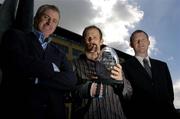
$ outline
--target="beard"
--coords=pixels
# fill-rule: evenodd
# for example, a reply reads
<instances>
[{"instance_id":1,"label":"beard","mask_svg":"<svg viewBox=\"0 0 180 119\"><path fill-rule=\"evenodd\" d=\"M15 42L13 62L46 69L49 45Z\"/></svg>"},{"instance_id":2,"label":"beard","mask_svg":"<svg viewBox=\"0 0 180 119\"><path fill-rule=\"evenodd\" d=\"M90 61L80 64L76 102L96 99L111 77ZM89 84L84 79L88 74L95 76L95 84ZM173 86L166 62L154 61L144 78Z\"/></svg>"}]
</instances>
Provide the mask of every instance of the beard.
<instances>
[{"instance_id":1,"label":"beard","mask_svg":"<svg viewBox=\"0 0 180 119\"><path fill-rule=\"evenodd\" d=\"M95 44L90 43L86 44L86 51L91 52L97 52L98 50L98 46Z\"/></svg>"}]
</instances>

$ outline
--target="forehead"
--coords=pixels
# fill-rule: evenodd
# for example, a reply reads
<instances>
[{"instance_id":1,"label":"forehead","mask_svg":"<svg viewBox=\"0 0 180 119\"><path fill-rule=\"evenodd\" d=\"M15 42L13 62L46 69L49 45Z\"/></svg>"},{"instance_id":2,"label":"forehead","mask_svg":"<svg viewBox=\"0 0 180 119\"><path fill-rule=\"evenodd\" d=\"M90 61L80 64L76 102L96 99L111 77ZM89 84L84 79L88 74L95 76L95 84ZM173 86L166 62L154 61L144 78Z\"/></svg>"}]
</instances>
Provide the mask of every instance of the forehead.
<instances>
[{"instance_id":1,"label":"forehead","mask_svg":"<svg viewBox=\"0 0 180 119\"><path fill-rule=\"evenodd\" d=\"M57 16L57 17L61 16L59 14L56 10L50 9L45 10L42 14L53 15Z\"/></svg>"},{"instance_id":2,"label":"forehead","mask_svg":"<svg viewBox=\"0 0 180 119\"><path fill-rule=\"evenodd\" d=\"M135 33L134 35L134 39L141 38L147 38L147 36L142 32L138 32L140 33Z\"/></svg>"},{"instance_id":3,"label":"forehead","mask_svg":"<svg viewBox=\"0 0 180 119\"><path fill-rule=\"evenodd\" d=\"M91 28L87 30L85 35L87 36L92 35L100 36L100 35L99 31L95 28Z\"/></svg>"}]
</instances>

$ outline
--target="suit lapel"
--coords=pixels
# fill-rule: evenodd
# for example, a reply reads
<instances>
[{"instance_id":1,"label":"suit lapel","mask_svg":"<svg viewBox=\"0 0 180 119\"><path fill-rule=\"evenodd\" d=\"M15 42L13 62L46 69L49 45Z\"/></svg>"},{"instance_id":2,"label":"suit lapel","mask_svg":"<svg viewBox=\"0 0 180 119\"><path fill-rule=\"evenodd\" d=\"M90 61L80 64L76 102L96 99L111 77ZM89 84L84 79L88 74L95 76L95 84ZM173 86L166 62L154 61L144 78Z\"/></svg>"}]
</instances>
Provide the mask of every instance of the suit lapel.
<instances>
[{"instance_id":1,"label":"suit lapel","mask_svg":"<svg viewBox=\"0 0 180 119\"><path fill-rule=\"evenodd\" d=\"M133 57L132 66L135 68L133 69L139 70L141 74L147 77L149 78L147 79L151 79L151 78L147 72L141 64L137 59L136 57ZM153 77L153 74L152 75Z\"/></svg>"},{"instance_id":2,"label":"suit lapel","mask_svg":"<svg viewBox=\"0 0 180 119\"><path fill-rule=\"evenodd\" d=\"M36 54L38 57L42 57L44 53L44 51L41 45L36 36L32 33L29 34L30 38L29 41L30 39L30 43L29 44L31 48L34 53L32 54Z\"/></svg>"},{"instance_id":3,"label":"suit lapel","mask_svg":"<svg viewBox=\"0 0 180 119\"><path fill-rule=\"evenodd\" d=\"M154 60L150 58L151 68L152 76L158 76L159 74L158 75L159 71L158 72L159 68L157 68L158 66L155 60Z\"/></svg>"}]
</instances>

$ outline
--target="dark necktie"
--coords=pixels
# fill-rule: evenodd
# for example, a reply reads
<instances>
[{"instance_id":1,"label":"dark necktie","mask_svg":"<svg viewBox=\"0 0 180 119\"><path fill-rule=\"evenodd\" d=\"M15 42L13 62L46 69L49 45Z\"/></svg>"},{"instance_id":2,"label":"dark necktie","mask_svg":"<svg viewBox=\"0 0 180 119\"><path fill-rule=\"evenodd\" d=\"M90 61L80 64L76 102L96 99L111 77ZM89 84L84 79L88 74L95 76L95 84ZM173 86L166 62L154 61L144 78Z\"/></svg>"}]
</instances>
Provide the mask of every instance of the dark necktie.
<instances>
[{"instance_id":1,"label":"dark necktie","mask_svg":"<svg viewBox=\"0 0 180 119\"><path fill-rule=\"evenodd\" d=\"M149 75L151 78L152 76L151 69L148 63L148 60L144 58L143 61L144 67Z\"/></svg>"}]
</instances>

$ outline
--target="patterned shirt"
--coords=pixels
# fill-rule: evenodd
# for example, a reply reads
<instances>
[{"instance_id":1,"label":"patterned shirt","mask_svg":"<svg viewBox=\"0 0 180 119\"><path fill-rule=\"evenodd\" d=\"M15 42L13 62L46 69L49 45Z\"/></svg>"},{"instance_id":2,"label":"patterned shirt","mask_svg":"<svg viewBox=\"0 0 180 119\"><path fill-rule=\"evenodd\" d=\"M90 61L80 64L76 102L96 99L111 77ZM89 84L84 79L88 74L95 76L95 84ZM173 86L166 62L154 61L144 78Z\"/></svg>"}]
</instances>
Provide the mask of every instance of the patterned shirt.
<instances>
[{"instance_id":1,"label":"patterned shirt","mask_svg":"<svg viewBox=\"0 0 180 119\"><path fill-rule=\"evenodd\" d=\"M111 85L103 84L103 87L107 88L106 89L105 93L102 98L96 97L91 97L90 94L90 90L91 84L95 81L90 78L88 74L94 74L95 70L95 65L96 65L95 61L94 61L87 59L85 55L81 55L79 59L78 59L73 62L74 68L74 70L76 74L78 79L78 83L76 87L76 88L72 94L73 95L72 112L72 118L79 119L126 119L126 118L123 111L121 101L120 103L120 98L129 98L132 94L132 90L131 86L127 80L124 77L123 82L124 83Z\"/></svg>"}]
</instances>

